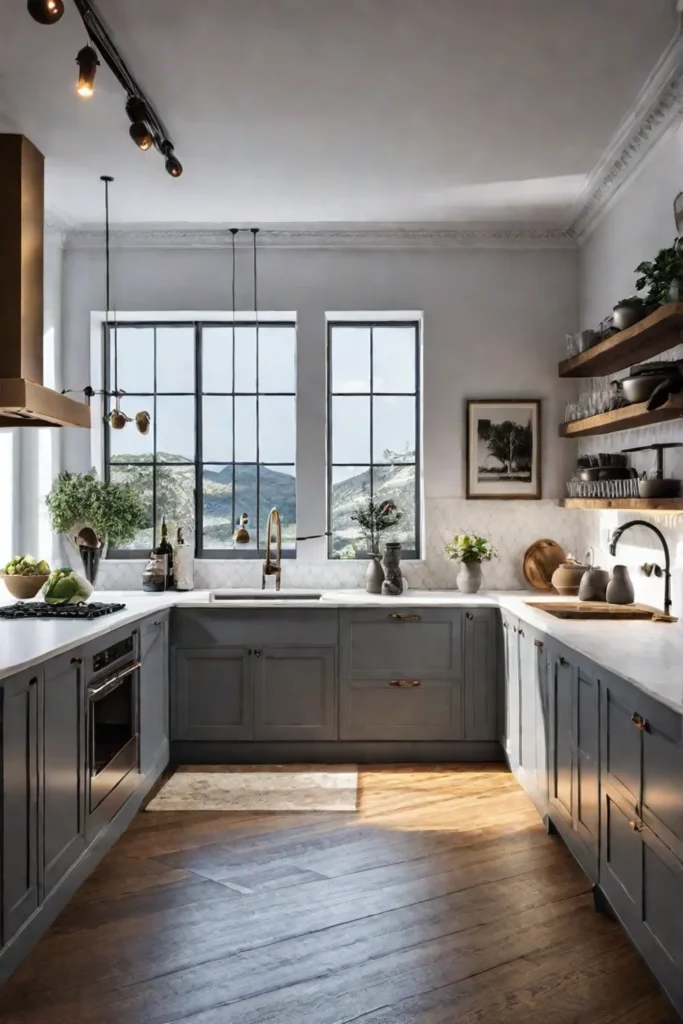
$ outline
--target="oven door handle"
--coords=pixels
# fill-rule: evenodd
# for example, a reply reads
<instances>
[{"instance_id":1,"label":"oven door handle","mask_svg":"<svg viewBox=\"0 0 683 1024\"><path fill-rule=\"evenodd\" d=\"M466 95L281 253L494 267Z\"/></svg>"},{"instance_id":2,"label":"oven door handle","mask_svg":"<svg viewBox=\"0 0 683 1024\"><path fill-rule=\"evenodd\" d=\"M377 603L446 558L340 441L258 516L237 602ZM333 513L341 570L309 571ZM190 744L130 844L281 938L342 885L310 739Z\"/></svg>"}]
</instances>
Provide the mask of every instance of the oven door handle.
<instances>
[{"instance_id":1,"label":"oven door handle","mask_svg":"<svg viewBox=\"0 0 683 1024\"><path fill-rule=\"evenodd\" d=\"M88 687L88 699L93 700L112 690L119 681L126 676L141 668L141 662L138 661L130 663L96 687Z\"/></svg>"}]
</instances>

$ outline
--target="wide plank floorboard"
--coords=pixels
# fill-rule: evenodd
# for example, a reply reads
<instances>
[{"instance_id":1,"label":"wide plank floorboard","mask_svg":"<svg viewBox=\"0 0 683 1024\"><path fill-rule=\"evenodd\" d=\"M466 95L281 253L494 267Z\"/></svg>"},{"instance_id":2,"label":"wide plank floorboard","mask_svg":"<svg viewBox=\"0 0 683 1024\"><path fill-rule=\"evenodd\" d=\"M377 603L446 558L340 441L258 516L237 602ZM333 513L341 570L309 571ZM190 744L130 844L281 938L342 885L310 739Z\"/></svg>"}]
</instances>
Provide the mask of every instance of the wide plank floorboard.
<instances>
[{"instance_id":1,"label":"wide plank floorboard","mask_svg":"<svg viewBox=\"0 0 683 1024\"><path fill-rule=\"evenodd\" d=\"M679 1020L617 924L593 911L590 885L558 838L546 836L535 810L511 775L501 766L432 765L365 768L360 775L360 807L357 814L141 813L0 993L0 1020L5 1024L448 1024L671 1024Z\"/></svg>"}]
</instances>

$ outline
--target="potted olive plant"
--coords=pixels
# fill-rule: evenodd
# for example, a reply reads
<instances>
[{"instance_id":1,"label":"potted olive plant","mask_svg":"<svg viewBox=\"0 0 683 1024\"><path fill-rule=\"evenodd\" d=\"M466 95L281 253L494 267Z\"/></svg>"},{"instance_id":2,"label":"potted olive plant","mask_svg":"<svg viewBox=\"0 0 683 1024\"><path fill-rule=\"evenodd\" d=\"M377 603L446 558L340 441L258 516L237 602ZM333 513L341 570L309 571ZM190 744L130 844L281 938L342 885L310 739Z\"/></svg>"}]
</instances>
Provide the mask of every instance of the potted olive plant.
<instances>
[{"instance_id":1,"label":"potted olive plant","mask_svg":"<svg viewBox=\"0 0 683 1024\"><path fill-rule=\"evenodd\" d=\"M53 529L65 537L79 557L89 581L94 584L102 554L110 547L120 547L131 542L139 531L147 525L148 515L145 505L135 489L131 485L100 481L93 472L80 474L64 472L60 474L46 500Z\"/></svg>"},{"instance_id":2,"label":"potted olive plant","mask_svg":"<svg viewBox=\"0 0 683 1024\"><path fill-rule=\"evenodd\" d=\"M368 592L374 594L380 594L384 578L384 574L380 561L379 545L383 533L397 525L403 517L403 512L391 501L376 502L370 499L363 505L359 506L351 516L351 520L357 522L365 537L370 555L370 563L366 572L365 587Z\"/></svg>"},{"instance_id":3,"label":"potted olive plant","mask_svg":"<svg viewBox=\"0 0 683 1024\"><path fill-rule=\"evenodd\" d=\"M457 577L457 585L459 590L464 593L475 593L480 589L482 582L482 561L488 561L497 556L497 551L486 539L475 535L465 534L458 534L453 537L453 541L445 546L445 550L449 558L459 562L461 567Z\"/></svg>"}]
</instances>

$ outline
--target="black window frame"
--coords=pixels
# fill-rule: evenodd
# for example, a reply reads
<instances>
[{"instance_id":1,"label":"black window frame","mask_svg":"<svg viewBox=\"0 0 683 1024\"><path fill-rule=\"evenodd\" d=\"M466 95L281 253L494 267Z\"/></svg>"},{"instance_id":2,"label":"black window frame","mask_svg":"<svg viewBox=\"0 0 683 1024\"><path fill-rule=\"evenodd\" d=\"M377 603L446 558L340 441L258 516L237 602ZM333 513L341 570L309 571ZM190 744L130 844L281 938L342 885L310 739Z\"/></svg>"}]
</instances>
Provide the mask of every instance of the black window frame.
<instances>
[{"instance_id":1,"label":"black window frame","mask_svg":"<svg viewBox=\"0 0 683 1024\"><path fill-rule=\"evenodd\" d=\"M125 392L132 397L149 398L156 404L156 397L193 396L195 403L195 448L193 461L173 463L156 463L156 409L152 410L152 429L155 433L153 459L148 463L133 463L137 466L160 467L192 467L195 476L194 529L196 558L208 560L255 560L264 558L260 524L260 467L294 466L295 498L298 508L298 495L296 491L296 450L294 463L259 462L259 397L293 397L297 406L297 392L259 392L258 331L263 328L280 327L293 329L295 333L295 354L297 350L297 320L253 319L240 318L234 321L235 328L256 328L256 392L235 391L234 363L234 345L233 354L232 392L206 391L202 390L202 333L205 328L232 328L234 320L108 320L102 324L102 348L105 392L112 391L110 350L113 331L127 328L154 329L156 355L156 330L167 328L192 328L194 332L195 381L193 391L158 393L156 387L156 356L154 368L154 392ZM239 397L256 397L256 461L232 461L232 525L233 531L242 510L235 507L235 467L243 466L256 467L256 509L249 526L252 537L256 533L256 548L204 548L203 543L203 471L206 466L230 466L230 462L203 462L203 400L204 396L231 397L233 401L233 451L235 435L234 398ZM119 560L140 560L147 557L145 548L130 549L108 549L106 558ZM110 428L104 427L104 480L110 480L110 466L126 466L132 464L110 461ZM153 472L152 519L152 548L157 545L156 472ZM282 548L282 558L296 558L296 543L294 548ZM105 417L114 404L113 399L105 397L103 412Z\"/></svg>"},{"instance_id":2,"label":"black window frame","mask_svg":"<svg viewBox=\"0 0 683 1024\"><path fill-rule=\"evenodd\" d=\"M333 428L332 406L334 397L357 397L370 398L370 459L368 465L370 472L370 498L373 493L374 468L387 464L373 462L373 431L374 409L373 397L415 397L415 549L403 549L401 559L416 561L422 558L422 514L421 493L422 451L421 410L422 398L421 360L421 320L416 318L402 319L352 319L336 318L327 320L326 360L327 364L327 527L328 536L327 553L328 560L340 561L334 553L332 489L334 468L345 465L356 466L360 463L334 463L332 450ZM375 392L373 388L374 367L373 358L374 329L388 327L406 328L412 326L415 336L415 392ZM332 335L335 328L370 328L370 389L364 392L334 392L332 384ZM355 553L357 559L370 559L369 550Z\"/></svg>"}]
</instances>

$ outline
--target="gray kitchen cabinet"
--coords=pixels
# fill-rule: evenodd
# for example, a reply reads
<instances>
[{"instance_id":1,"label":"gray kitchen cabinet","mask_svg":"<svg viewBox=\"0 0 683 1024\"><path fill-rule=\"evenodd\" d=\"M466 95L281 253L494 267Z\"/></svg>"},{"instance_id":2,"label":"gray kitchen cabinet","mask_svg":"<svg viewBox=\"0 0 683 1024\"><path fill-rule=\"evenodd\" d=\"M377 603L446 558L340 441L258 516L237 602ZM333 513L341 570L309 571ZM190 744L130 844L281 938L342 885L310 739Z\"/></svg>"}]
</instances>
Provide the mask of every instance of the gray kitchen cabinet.
<instances>
[{"instance_id":1,"label":"gray kitchen cabinet","mask_svg":"<svg viewBox=\"0 0 683 1024\"><path fill-rule=\"evenodd\" d=\"M549 733L548 809L550 817L572 852L590 878L597 882L598 872L599 824L600 813L599 804L599 719L600 715L599 684L591 664L554 641L548 641Z\"/></svg>"},{"instance_id":2,"label":"gray kitchen cabinet","mask_svg":"<svg viewBox=\"0 0 683 1024\"><path fill-rule=\"evenodd\" d=\"M253 739L253 708L252 657L247 647L215 647L208 649L175 649L172 693L172 739L179 740L245 741Z\"/></svg>"},{"instance_id":3,"label":"gray kitchen cabinet","mask_svg":"<svg viewBox=\"0 0 683 1024\"><path fill-rule=\"evenodd\" d=\"M505 725L504 746L510 768L516 772L520 762L520 675L519 620L503 612L502 616L505 687Z\"/></svg>"},{"instance_id":4,"label":"gray kitchen cabinet","mask_svg":"<svg viewBox=\"0 0 683 1024\"><path fill-rule=\"evenodd\" d=\"M254 669L254 740L333 740L337 738L336 689L336 648L265 647L255 649L252 654Z\"/></svg>"},{"instance_id":5,"label":"gray kitchen cabinet","mask_svg":"<svg viewBox=\"0 0 683 1024\"><path fill-rule=\"evenodd\" d=\"M533 799L542 815L547 812L547 782L548 762L547 758L548 712L547 656L545 635L521 622L518 628L519 652L519 760L517 776L527 792Z\"/></svg>"},{"instance_id":6,"label":"gray kitchen cabinet","mask_svg":"<svg viewBox=\"0 0 683 1024\"><path fill-rule=\"evenodd\" d=\"M460 679L462 675L462 611L458 609L413 608L402 606L400 611L388 612L382 608L352 610L340 613L340 674L342 679L363 681L372 679L388 681L397 678L413 678L423 680L443 680Z\"/></svg>"},{"instance_id":7,"label":"gray kitchen cabinet","mask_svg":"<svg viewBox=\"0 0 683 1024\"><path fill-rule=\"evenodd\" d=\"M140 627L140 769L143 775L152 769L155 765L163 767L168 758L169 734L169 615L167 611L144 621Z\"/></svg>"},{"instance_id":8,"label":"gray kitchen cabinet","mask_svg":"<svg viewBox=\"0 0 683 1024\"><path fill-rule=\"evenodd\" d=\"M0 763L2 770L2 826L1 917L3 946L13 937L37 909L39 902L39 782L38 778L39 740L38 721L40 672L29 671L4 680L0 686L2 701L2 754Z\"/></svg>"},{"instance_id":9,"label":"gray kitchen cabinet","mask_svg":"<svg viewBox=\"0 0 683 1024\"><path fill-rule=\"evenodd\" d=\"M46 663L40 708L40 728L42 739L40 750L40 777L42 781L41 817L42 895L47 896L86 849L85 820L86 754L86 737L83 657L78 652L66 654Z\"/></svg>"},{"instance_id":10,"label":"gray kitchen cabinet","mask_svg":"<svg viewBox=\"0 0 683 1024\"><path fill-rule=\"evenodd\" d=\"M499 614L495 608L474 608L465 612L464 639L464 739L476 741L497 741L500 734L500 718L501 698L499 682Z\"/></svg>"},{"instance_id":11,"label":"gray kitchen cabinet","mask_svg":"<svg viewBox=\"0 0 683 1024\"><path fill-rule=\"evenodd\" d=\"M459 680L436 680L411 678L375 679L365 680L340 680L340 739L345 740L366 740L377 741L398 740L421 741L462 739L463 724L461 710L462 688Z\"/></svg>"}]
</instances>

